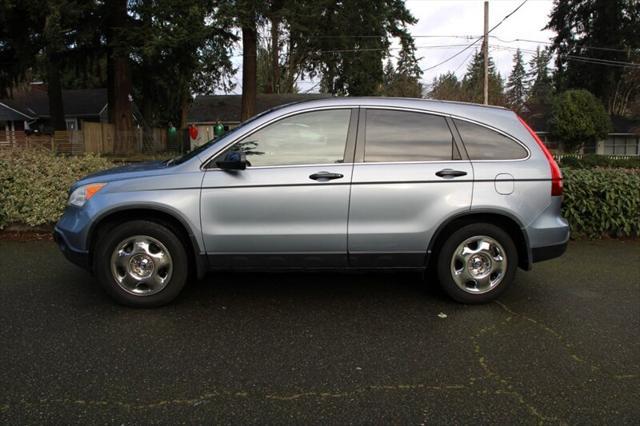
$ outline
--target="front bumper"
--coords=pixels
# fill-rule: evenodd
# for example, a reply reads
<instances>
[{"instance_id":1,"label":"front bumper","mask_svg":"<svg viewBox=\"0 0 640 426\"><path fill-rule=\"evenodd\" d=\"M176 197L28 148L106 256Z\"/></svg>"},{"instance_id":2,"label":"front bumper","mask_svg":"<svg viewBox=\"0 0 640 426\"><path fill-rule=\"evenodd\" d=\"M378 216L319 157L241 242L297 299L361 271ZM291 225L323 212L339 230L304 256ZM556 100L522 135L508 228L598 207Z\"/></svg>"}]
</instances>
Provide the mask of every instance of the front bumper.
<instances>
[{"instance_id":1,"label":"front bumper","mask_svg":"<svg viewBox=\"0 0 640 426\"><path fill-rule=\"evenodd\" d=\"M67 259L78 266L90 271L91 269L89 253L86 251L82 251L74 249L68 242L66 238L64 233L57 227L55 227L53 233L53 237L60 250Z\"/></svg>"}]
</instances>

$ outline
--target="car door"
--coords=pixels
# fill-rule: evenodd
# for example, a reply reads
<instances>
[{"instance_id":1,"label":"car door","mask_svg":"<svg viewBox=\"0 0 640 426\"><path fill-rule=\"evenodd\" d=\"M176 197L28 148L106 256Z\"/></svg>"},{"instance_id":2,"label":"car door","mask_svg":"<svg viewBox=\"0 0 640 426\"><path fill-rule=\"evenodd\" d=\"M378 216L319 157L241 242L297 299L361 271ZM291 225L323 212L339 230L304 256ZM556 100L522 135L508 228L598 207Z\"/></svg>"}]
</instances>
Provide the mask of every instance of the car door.
<instances>
[{"instance_id":1,"label":"car door","mask_svg":"<svg viewBox=\"0 0 640 426\"><path fill-rule=\"evenodd\" d=\"M214 167L206 169L201 194L201 215L204 243L212 267L331 267L347 265L347 225L349 194L358 112L349 108L333 108L291 114L271 122L231 145L219 157L230 151L243 151L249 164L245 170L227 171Z\"/></svg>"},{"instance_id":2,"label":"car door","mask_svg":"<svg viewBox=\"0 0 640 426\"><path fill-rule=\"evenodd\" d=\"M383 108L362 108L361 112L353 174L348 229L349 260L352 266L363 267L415 267L424 265L428 243L439 225L452 215L469 209L471 204L473 177L472 165L464 156L464 150L451 131L449 117L423 112Z\"/></svg>"}]
</instances>

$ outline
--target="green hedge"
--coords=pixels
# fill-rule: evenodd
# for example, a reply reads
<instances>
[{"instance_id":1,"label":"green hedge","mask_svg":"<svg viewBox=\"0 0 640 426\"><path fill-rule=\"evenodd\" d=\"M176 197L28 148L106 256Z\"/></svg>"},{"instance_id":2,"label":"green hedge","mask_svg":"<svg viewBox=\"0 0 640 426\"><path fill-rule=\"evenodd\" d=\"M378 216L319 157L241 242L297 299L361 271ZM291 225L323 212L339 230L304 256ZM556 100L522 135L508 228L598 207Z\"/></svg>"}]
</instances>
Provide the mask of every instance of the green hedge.
<instances>
[{"instance_id":1,"label":"green hedge","mask_svg":"<svg viewBox=\"0 0 640 426\"><path fill-rule=\"evenodd\" d=\"M54 223L66 205L68 188L77 179L87 174L114 166L112 162L97 156L68 157L56 156L45 151L27 150L0 151L0 228L10 224L24 224L32 226ZM595 238L605 236L627 237L640 235L640 169L603 168L581 169L564 168L565 190L563 213L571 224L573 236Z\"/></svg>"},{"instance_id":2,"label":"green hedge","mask_svg":"<svg viewBox=\"0 0 640 426\"><path fill-rule=\"evenodd\" d=\"M580 157L570 155L562 156L559 165L564 168L589 169L596 167L615 168L640 168L640 157L621 159L612 158L605 155L588 154Z\"/></svg>"},{"instance_id":3,"label":"green hedge","mask_svg":"<svg viewBox=\"0 0 640 426\"><path fill-rule=\"evenodd\" d=\"M9 224L23 224L34 226L56 222L66 204L68 196L67 192L71 184L82 176L114 166L110 161L94 155L71 157L57 156L45 150L0 150L0 229Z\"/></svg>"},{"instance_id":4,"label":"green hedge","mask_svg":"<svg viewBox=\"0 0 640 426\"><path fill-rule=\"evenodd\" d=\"M624 237L638 236L640 232L640 170L636 169L606 168L597 168L593 169L563 169L564 181L564 191L563 216L570 222L573 237L583 237L598 238L603 236Z\"/></svg>"}]
</instances>

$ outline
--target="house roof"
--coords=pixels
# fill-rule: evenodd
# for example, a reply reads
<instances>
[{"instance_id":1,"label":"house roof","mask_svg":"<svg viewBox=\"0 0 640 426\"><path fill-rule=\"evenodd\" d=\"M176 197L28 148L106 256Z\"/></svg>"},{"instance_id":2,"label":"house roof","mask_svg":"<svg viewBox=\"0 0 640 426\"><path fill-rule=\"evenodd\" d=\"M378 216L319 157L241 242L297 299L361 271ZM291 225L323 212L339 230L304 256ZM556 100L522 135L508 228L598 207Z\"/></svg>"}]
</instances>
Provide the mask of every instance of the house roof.
<instances>
[{"instance_id":1,"label":"house roof","mask_svg":"<svg viewBox=\"0 0 640 426\"><path fill-rule=\"evenodd\" d=\"M618 116L611 116L612 128L611 134L612 133L640 134L640 118L630 118ZM549 131L549 118L543 114L536 114L526 117L527 123L537 132L545 132Z\"/></svg>"},{"instance_id":2,"label":"house roof","mask_svg":"<svg viewBox=\"0 0 640 426\"><path fill-rule=\"evenodd\" d=\"M0 101L0 121L17 121L33 119L33 115L27 111L23 111L20 107L15 105L11 102Z\"/></svg>"},{"instance_id":3,"label":"house roof","mask_svg":"<svg viewBox=\"0 0 640 426\"><path fill-rule=\"evenodd\" d=\"M98 116L107 104L107 89L78 89L76 90L63 90L62 94L65 117L69 117ZM0 100L0 106L3 104L17 112L32 118L41 117L49 117L49 100L48 95L45 91L37 90L31 90L31 91L19 93L12 99L4 99ZM25 120L24 115L19 118L11 118L8 120Z\"/></svg>"},{"instance_id":4,"label":"house roof","mask_svg":"<svg viewBox=\"0 0 640 426\"><path fill-rule=\"evenodd\" d=\"M188 122L195 123L200 123L221 121L222 122L240 122L241 112L241 95L208 95L196 97L189 110L188 117ZM307 100L325 98L329 96L324 94L258 94L256 97L256 113L260 113L280 105Z\"/></svg>"}]
</instances>

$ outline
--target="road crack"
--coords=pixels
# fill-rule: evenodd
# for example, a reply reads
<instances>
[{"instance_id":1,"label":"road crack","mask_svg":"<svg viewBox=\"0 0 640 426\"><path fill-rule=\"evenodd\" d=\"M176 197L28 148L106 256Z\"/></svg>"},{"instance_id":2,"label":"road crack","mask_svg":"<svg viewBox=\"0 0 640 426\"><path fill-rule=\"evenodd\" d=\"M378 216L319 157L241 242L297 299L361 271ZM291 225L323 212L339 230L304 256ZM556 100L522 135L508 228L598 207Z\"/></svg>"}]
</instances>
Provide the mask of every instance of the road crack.
<instances>
[{"instance_id":1,"label":"road crack","mask_svg":"<svg viewBox=\"0 0 640 426\"><path fill-rule=\"evenodd\" d=\"M567 423L554 416L549 416L544 414L534 405L525 399L524 395L513 388L510 382L499 374L490 364L482 350L479 340L482 336L497 329L499 325L504 325L511 321L511 317L508 317L500 323L485 327L479 330L475 335L471 336L474 352L482 369L485 373L485 377L492 379L499 386L495 393L498 395L505 395L509 396L527 409L530 414L537 419L538 424L542 424L548 422L553 422L561 424Z\"/></svg>"},{"instance_id":2,"label":"road crack","mask_svg":"<svg viewBox=\"0 0 640 426\"><path fill-rule=\"evenodd\" d=\"M616 380L628 379L639 377L635 374L612 374L608 372L596 362L588 361L587 357L577 354L575 350L575 345L570 342L560 333L542 322L524 314L514 311L505 304L497 300L494 302L510 315L518 317L533 324L539 328L552 336L561 343L563 349L574 362L582 364L588 365L591 371L598 372L609 378Z\"/></svg>"},{"instance_id":3,"label":"road crack","mask_svg":"<svg viewBox=\"0 0 640 426\"><path fill-rule=\"evenodd\" d=\"M399 384L397 385L373 385L345 391L312 391L288 394L262 393L251 393L240 391L235 392L227 391L218 391L208 392L198 397L193 398L171 399L145 403L140 403L120 401L75 399L70 398L42 399L35 402L21 401L18 405L30 406L43 405L68 405L101 407L114 406L129 410L142 410L160 408L166 406L198 406L220 398L253 398L281 401L292 401L305 398L316 398L323 399L348 397L373 391L382 392L404 392L413 390L434 391L442 391L462 390L468 387L462 384L429 385L425 384ZM2 404L0 408L0 412L7 411L13 407L9 404Z\"/></svg>"}]
</instances>

